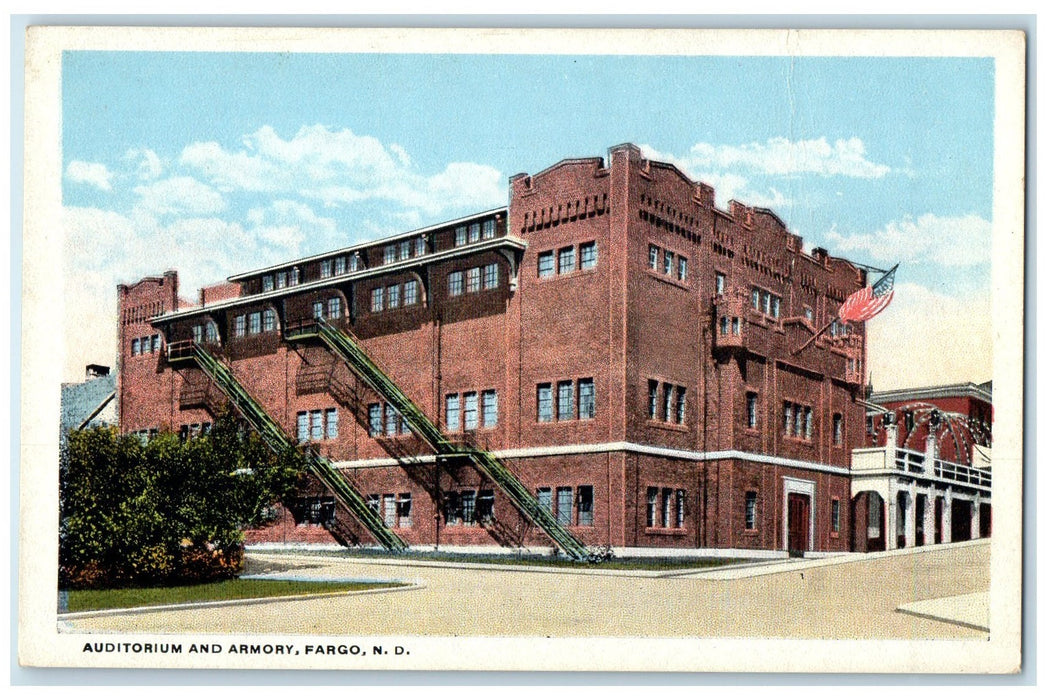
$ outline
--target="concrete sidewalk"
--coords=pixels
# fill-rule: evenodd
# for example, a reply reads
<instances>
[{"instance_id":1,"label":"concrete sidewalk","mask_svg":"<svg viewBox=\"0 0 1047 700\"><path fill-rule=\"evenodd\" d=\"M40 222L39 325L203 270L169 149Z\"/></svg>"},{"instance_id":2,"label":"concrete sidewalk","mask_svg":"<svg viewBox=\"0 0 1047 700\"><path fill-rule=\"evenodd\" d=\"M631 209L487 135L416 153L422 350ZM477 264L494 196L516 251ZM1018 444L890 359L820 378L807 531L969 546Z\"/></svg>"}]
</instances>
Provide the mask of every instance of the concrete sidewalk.
<instances>
[{"instance_id":1,"label":"concrete sidewalk","mask_svg":"<svg viewBox=\"0 0 1047 700\"><path fill-rule=\"evenodd\" d=\"M335 557L251 554L252 568L306 576L416 579L425 586L410 591L315 600L282 601L222 608L220 614L204 615L190 611L130 612L124 615L72 621L75 631L123 631L164 633L374 635L377 629L386 635L605 637L761 637L807 639L956 639L985 638L982 630L928 617L899 613L899 608L913 602L975 594L989 589L989 544L987 540L962 547L927 547L885 556L762 564L732 578L685 576L578 575L560 570L476 565L465 568L423 566Z\"/></svg>"},{"instance_id":2,"label":"concrete sidewalk","mask_svg":"<svg viewBox=\"0 0 1047 700\"><path fill-rule=\"evenodd\" d=\"M897 611L915 616L949 623L989 633L989 591L975 593L920 601L899 606Z\"/></svg>"}]
</instances>

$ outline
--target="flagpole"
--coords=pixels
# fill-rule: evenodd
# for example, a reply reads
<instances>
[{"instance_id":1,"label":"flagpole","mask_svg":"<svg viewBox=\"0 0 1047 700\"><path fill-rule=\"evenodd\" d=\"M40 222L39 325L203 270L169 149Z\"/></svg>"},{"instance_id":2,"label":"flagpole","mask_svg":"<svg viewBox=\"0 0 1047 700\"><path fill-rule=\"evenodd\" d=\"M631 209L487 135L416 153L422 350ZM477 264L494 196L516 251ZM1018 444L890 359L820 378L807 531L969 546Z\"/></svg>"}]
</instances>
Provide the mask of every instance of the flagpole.
<instances>
[{"instance_id":1,"label":"flagpole","mask_svg":"<svg viewBox=\"0 0 1047 700\"><path fill-rule=\"evenodd\" d=\"M832 324L839 319L835 316L819 330L806 342L800 347L790 353L793 355L797 355L805 349L822 335Z\"/></svg>"}]
</instances>

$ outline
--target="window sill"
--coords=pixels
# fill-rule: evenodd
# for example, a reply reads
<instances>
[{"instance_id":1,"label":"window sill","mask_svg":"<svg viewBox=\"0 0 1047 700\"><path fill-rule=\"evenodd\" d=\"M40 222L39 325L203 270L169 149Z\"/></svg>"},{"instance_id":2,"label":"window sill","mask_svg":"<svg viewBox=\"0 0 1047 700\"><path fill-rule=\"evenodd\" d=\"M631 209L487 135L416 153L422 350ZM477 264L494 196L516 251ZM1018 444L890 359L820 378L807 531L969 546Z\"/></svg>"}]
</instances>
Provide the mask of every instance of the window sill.
<instances>
[{"instance_id":1,"label":"window sill","mask_svg":"<svg viewBox=\"0 0 1047 700\"><path fill-rule=\"evenodd\" d=\"M571 279L577 277L595 274L599 266L585 269L576 269L567 273L556 273L545 276L536 276L536 280L541 283L546 283L561 280Z\"/></svg>"},{"instance_id":2,"label":"window sill","mask_svg":"<svg viewBox=\"0 0 1047 700\"><path fill-rule=\"evenodd\" d=\"M664 273L657 272L647 267L645 270L648 276L659 281L684 290L690 290L691 288L690 284L685 281L681 281Z\"/></svg>"},{"instance_id":3,"label":"window sill","mask_svg":"<svg viewBox=\"0 0 1047 700\"><path fill-rule=\"evenodd\" d=\"M676 432L685 433L689 431L689 427L686 423L680 424L648 419L646 422L646 426L653 428L667 429Z\"/></svg>"},{"instance_id":4,"label":"window sill","mask_svg":"<svg viewBox=\"0 0 1047 700\"><path fill-rule=\"evenodd\" d=\"M688 534L688 530L685 528L674 528L652 527L645 527L645 534L649 535L668 536L684 536Z\"/></svg>"}]
</instances>

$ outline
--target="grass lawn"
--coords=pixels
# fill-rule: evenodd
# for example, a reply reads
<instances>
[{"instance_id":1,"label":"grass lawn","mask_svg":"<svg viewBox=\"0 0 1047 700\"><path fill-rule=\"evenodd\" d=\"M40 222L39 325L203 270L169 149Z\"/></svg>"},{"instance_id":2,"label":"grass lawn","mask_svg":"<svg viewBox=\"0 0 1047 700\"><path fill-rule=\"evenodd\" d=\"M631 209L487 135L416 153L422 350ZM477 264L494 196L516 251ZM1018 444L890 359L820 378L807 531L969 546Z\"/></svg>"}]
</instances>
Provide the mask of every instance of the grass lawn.
<instances>
[{"instance_id":1,"label":"grass lawn","mask_svg":"<svg viewBox=\"0 0 1047 700\"><path fill-rule=\"evenodd\" d=\"M393 582L383 583L325 582L249 579L232 579L226 581L195 585L147 588L132 588L70 591L68 595L68 608L70 612L188 603L248 599L365 590L402 586L406 584Z\"/></svg>"},{"instance_id":2,"label":"grass lawn","mask_svg":"<svg viewBox=\"0 0 1047 700\"><path fill-rule=\"evenodd\" d=\"M674 558L618 557L598 562L582 562L562 557L553 557L537 555L477 555L439 552L412 552L405 554L392 554L380 551L346 551L335 551L287 552L296 554L307 553L313 555L320 554L339 557L387 558L391 560L436 561L459 563L473 563L518 566L553 567L574 569L667 571L718 567L748 561L744 559L712 558Z\"/></svg>"}]
</instances>

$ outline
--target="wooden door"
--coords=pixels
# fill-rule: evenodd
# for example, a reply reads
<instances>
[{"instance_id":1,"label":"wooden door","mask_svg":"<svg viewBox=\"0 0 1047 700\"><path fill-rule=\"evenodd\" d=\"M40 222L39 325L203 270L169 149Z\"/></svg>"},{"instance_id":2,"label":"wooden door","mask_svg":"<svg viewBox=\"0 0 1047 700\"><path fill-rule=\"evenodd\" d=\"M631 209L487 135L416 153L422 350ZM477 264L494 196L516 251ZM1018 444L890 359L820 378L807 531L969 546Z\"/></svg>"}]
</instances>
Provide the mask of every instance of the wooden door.
<instances>
[{"instance_id":1,"label":"wooden door","mask_svg":"<svg viewBox=\"0 0 1047 700\"><path fill-rule=\"evenodd\" d=\"M808 550L810 530L810 496L803 494L789 493L787 505L788 509L788 551L793 552L802 552Z\"/></svg>"}]
</instances>

